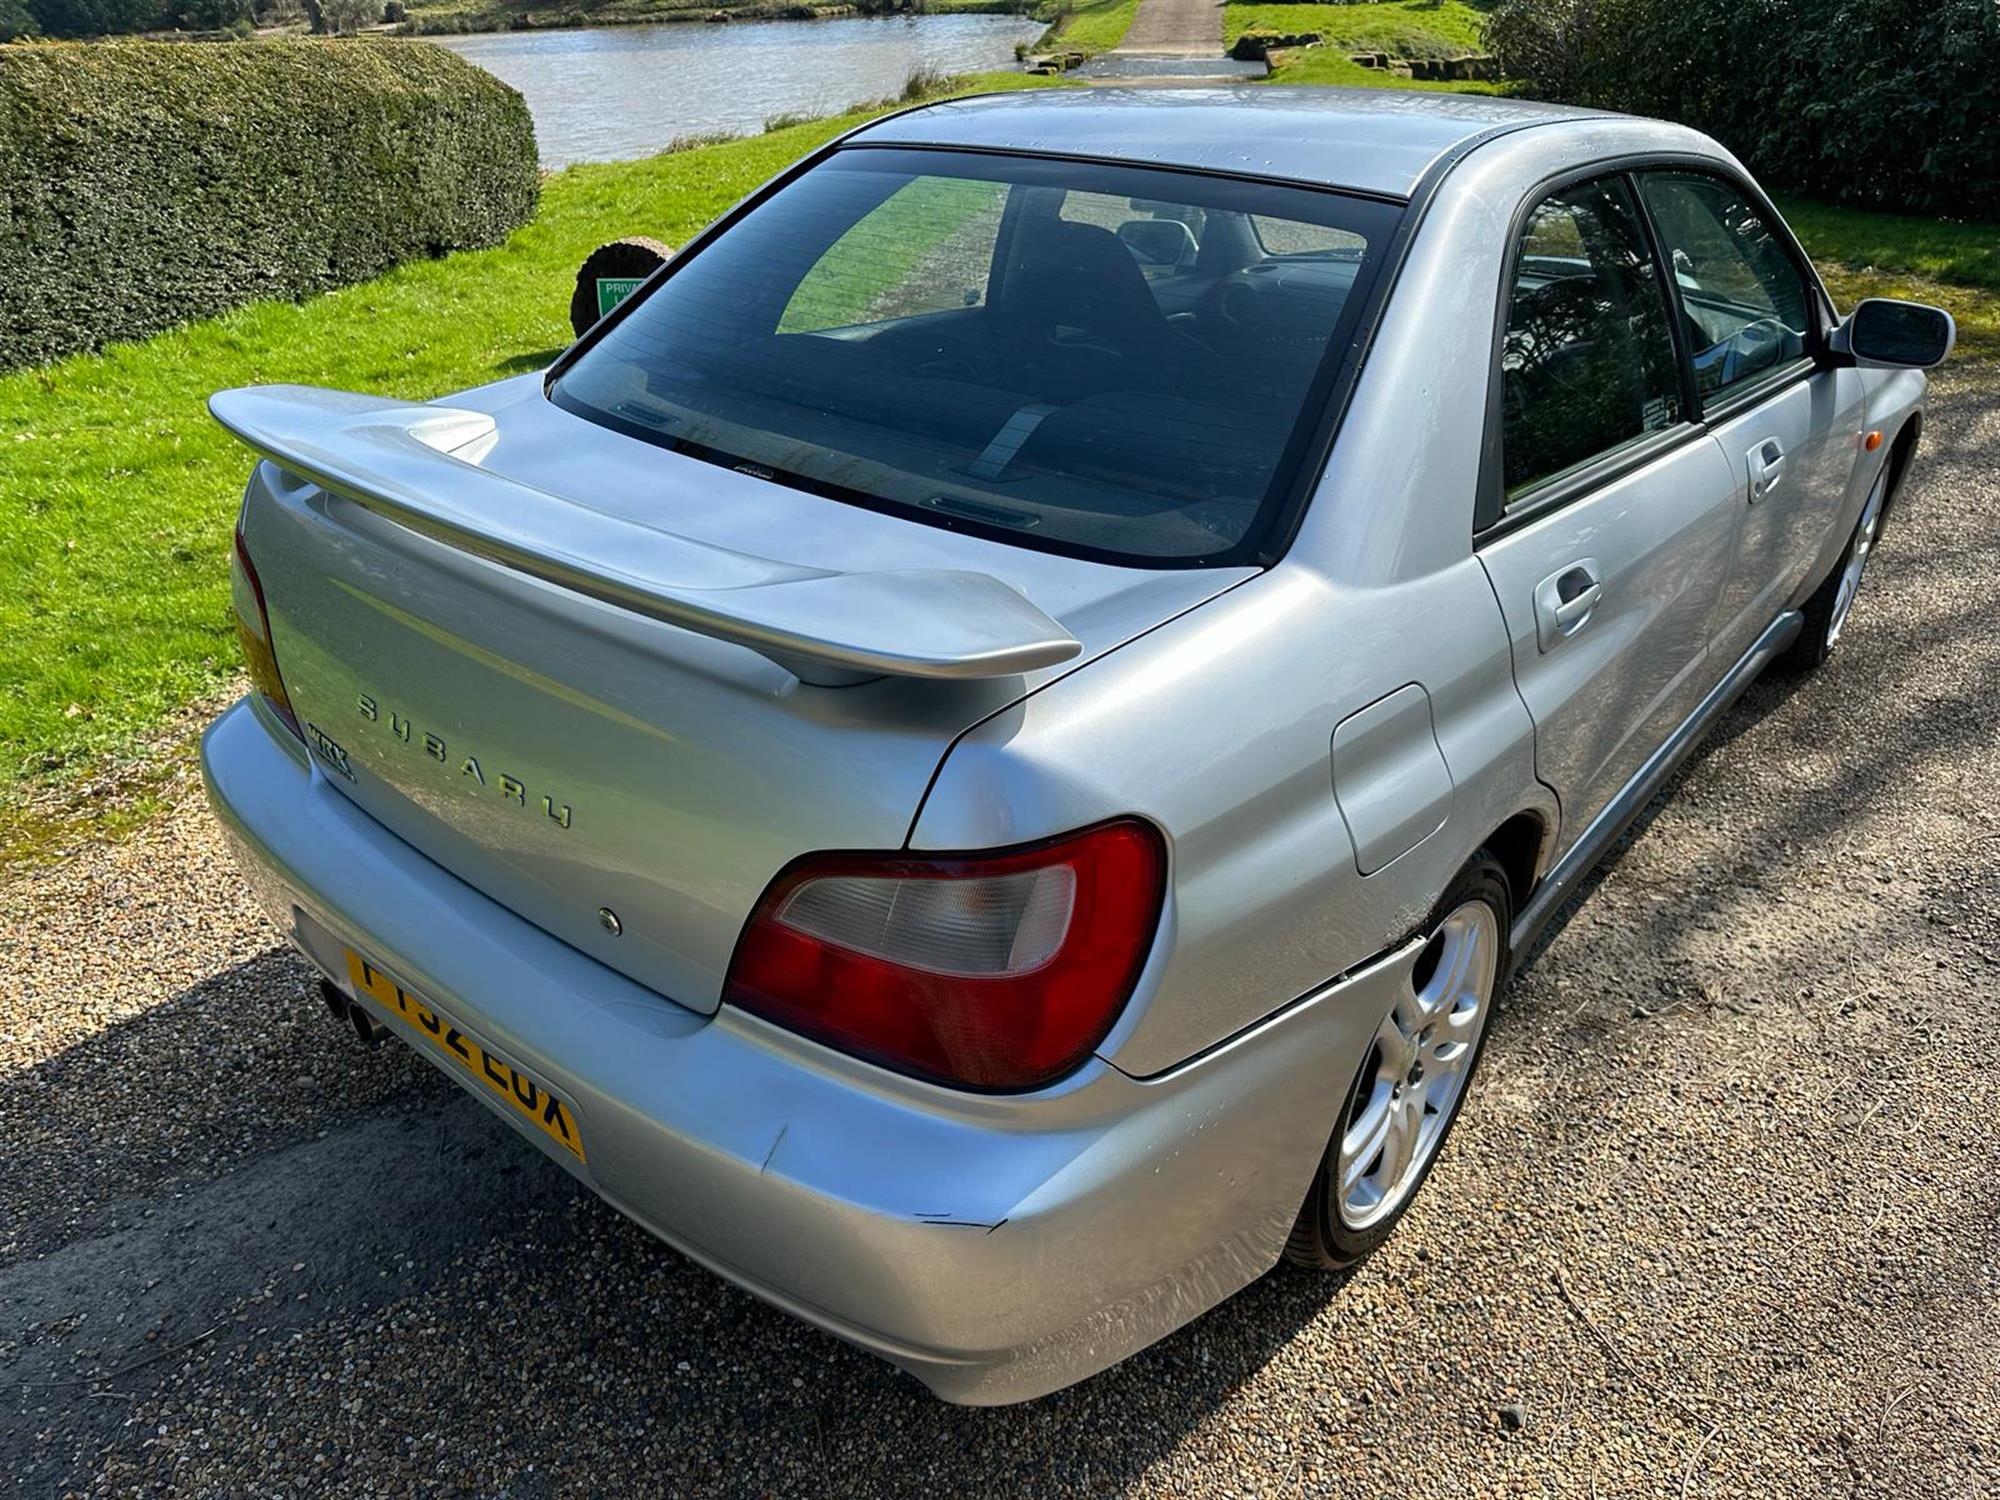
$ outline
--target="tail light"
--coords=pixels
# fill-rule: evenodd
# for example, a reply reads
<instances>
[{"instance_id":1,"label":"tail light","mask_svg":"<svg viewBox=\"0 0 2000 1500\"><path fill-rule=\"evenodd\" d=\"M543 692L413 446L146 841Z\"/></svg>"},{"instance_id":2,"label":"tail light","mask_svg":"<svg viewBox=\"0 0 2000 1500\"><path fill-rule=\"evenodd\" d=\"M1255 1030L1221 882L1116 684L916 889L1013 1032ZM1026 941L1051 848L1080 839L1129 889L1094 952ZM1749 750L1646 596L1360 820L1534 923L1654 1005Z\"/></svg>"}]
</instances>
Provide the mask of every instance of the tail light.
<instances>
[{"instance_id":1,"label":"tail light","mask_svg":"<svg viewBox=\"0 0 2000 1500\"><path fill-rule=\"evenodd\" d=\"M1018 1091L1051 1082L1076 1067L1102 1040L1129 996L1153 940L1161 904L1166 857L1158 831L1137 819L1120 819L1050 842L988 854L934 858L905 854L808 856L782 872L762 898L737 946L724 1000L793 1030L899 1071L957 1086Z\"/></svg>"},{"instance_id":2,"label":"tail light","mask_svg":"<svg viewBox=\"0 0 2000 1500\"><path fill-rule=\"evenodd\" d=\"M234 534L235 566L232 573L232 600L238 638L251 683L294 735L304 738L277 667L263 589L247 547L240 515Z\"/></svg>"}]
</instances>

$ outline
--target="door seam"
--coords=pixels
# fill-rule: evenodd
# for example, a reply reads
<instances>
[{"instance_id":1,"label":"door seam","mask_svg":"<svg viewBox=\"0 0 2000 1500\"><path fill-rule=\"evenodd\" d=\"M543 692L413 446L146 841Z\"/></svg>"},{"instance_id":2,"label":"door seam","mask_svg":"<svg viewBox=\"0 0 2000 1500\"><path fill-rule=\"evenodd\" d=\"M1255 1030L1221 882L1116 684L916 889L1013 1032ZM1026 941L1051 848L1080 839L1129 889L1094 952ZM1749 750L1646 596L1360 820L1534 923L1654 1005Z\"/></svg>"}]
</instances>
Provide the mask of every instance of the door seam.
<instances>
[{"instance_id":1,"label":"door seam","mask_svg":"<svg viewBox=\"0 0 2000 1500\"><path fill-rule=\"evenodd\" d=\"M1481 552L1475 547L1472 552L1494 601L1507 663L1509 679L1529 724L1530 740L1531 779L1547 791L1556 809L1557 825L1546 834L1546 846L1552 850L1560 848L1565 816L1560 792L1540 775L1539 745L1541 726L1520 684L1513 637L1497 585ZM1549 863L1552 868L1559 855L1551 855Z\"/></svg>"}]
</instances>

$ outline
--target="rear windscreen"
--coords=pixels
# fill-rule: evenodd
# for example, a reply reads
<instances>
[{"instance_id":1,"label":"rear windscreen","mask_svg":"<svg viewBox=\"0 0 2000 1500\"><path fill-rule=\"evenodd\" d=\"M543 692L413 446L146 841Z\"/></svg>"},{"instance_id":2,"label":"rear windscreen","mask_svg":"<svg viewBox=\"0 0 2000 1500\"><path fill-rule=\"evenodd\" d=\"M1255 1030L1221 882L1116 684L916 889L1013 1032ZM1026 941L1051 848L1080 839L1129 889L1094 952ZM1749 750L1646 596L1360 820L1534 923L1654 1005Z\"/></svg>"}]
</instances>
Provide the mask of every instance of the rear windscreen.
<instances>
[{"instance_id":1,"label":"rear windscreen","mask_svg":"<svg viewBox=\"0 0 2000 1500\"><path fill-rule=\"evenodd\" d=\"M1227 562L1250 556L1290 491L1338 379L1398 208L1328 192L1097 163L859 147L842 150L774 193L684 262L559 375L550 395L568 410L683 452L842 500L1042 548L1149 565Z\"/></svg>"}]
</instances>

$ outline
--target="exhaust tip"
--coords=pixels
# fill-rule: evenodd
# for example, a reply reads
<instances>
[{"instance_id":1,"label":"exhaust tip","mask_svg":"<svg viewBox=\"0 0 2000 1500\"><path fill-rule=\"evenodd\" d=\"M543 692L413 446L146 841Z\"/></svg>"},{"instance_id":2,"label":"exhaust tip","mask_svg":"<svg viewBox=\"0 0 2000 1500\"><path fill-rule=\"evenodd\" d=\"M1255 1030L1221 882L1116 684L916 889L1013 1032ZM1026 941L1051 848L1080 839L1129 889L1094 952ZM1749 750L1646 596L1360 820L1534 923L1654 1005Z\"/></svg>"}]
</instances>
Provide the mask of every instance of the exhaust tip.
<instances>
[{"instance_id":1,"label":"exhaust tip","mask_svg":"<svg viewBox=\"0 0 2000 1500\"><path fill-rule=\"evenodd\" d=\"M358 1004L350 1004L347 1015L355 1033L362 1044L372 1047L382 1042L388 1034L387 1028L375 1020L365 1007Z\"/></svg>"},{"instance_id":2,"label":"exhaust tip","mask_svg":"<svg viewBox=\"0 0 2000 1500\"><path fill-rule=\"evenodd\" d=\"M375 1020L365 1007L355 1003L330 979L321 978L319 982L320 995L331 1017L337 1022L349 1026L362 1044L370 1046L377 1045L388 1036L388 1028Z\"/></svg>"},{"instance_id":3,"label":"exhaust tip","mask_svg":"<svg viewBox=\"0 0 2000 1500\"><path fill-rule=\"evenodd\" d=\"M318 982L320 996L330 1015L336 1022L344 1022L349 1018L350 1002L345 994L329 979L321 978Z\"/></svg>"}]
</instances>

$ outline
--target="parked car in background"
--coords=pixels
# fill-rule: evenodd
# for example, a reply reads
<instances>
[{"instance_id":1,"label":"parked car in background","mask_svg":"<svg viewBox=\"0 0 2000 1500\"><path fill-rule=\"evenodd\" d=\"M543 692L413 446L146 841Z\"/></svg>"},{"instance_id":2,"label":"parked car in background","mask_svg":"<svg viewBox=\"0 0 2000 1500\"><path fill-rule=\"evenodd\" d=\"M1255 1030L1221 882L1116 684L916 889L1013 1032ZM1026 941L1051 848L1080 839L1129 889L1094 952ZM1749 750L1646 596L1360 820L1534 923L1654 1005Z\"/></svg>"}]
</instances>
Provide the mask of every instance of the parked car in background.
<instances>
[{"instance_id":1,"label":"parked car in background","mask_svg":"<svg viewBox=\"0 0 2000 1500\"><path fill-rule=\"evenodd\" d=\"M237 531L236 602L255 690L206 735L207 782L251 884L362 1031L395 1031L612 1205L730 1280L969 1403L1033 1398L1122 1360L1287 1259L1338 1268L1369 1254L1409 1207L1461 1110L1509 966L1718 713L1766 666L1812 669L1834 648L1921 433L1925 375L1954 337L1941 311L1871 300L1843 319L1765 195L1713 140L1663 123L1495 99L1267 88L1015 95L938 104L867 124L783 175L695 242L543 373L421 405L285 386L220 393L214 415L260 454Z\"/></svg>"}]
</instances>

